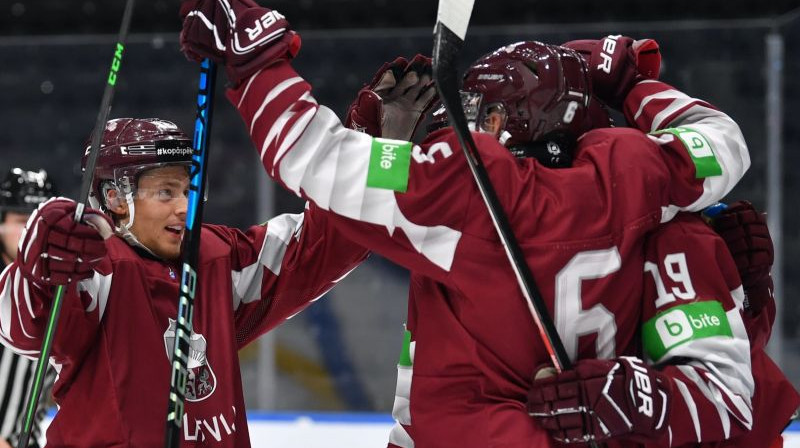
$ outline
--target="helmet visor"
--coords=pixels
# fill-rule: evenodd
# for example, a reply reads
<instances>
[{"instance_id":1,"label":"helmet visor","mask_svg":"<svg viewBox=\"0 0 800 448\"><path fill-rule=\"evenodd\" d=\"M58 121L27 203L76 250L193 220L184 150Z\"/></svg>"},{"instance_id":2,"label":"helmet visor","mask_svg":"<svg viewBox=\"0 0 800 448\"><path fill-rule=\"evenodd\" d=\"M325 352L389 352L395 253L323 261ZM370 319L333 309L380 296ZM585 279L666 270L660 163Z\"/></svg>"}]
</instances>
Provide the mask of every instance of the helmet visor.
<instances>
[{"instance_id":1,"label":"helmet visor","mask_svg":"<svg viewBox=\"0 0 800 448\"><path fill-rule=\"evenodd\" d=\"M184 162L154 163L122 167L114 170L114 176L115 184L121 188L125 194L129 193L140 199L153 199L163 202L167 202L172 200L188 198L188 194L190 186L191 162ZM206 184L203 201L207 199L208 189ZM181 169L169 169L177 166ZM142 181L146 177L146 181Z\"/></svg>"},{"instance_id":2,"label":"helmet visor","mask_svg":"<svg viewBox=\"0 0 800 448\"><path fill-rule=\"evenodd\" d=\"M462 108L471 131L476 131L476 124L478 122L483 95L484 94L473 92L460 91Z\"/></svg>"}]
</instances>

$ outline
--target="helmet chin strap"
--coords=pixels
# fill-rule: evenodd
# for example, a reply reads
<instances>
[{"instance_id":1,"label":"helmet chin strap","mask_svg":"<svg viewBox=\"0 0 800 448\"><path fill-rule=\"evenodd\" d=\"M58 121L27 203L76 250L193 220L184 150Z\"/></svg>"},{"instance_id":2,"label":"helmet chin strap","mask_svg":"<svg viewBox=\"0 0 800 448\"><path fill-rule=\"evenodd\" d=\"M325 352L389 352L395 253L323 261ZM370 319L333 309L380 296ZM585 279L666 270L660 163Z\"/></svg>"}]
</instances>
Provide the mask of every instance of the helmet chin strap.
<instances>
[{"instance_id":1,"label":"helmet chin strap","mask_svg":"<svg viewBox=\"0 0 800 448\"><path fill-rule=\"evenodd\" d=\"M135 207L133 197L133 193L130 188L126 188L125 199L128 206L128 215L129 219L128 222L120 226L115 226L115 233L125 240L131 246L140 248L158 259L164 259L157 255L149 248L142 244L134 234L130 230L134 222L135 214Z\"/></svg>"}]
</instances>

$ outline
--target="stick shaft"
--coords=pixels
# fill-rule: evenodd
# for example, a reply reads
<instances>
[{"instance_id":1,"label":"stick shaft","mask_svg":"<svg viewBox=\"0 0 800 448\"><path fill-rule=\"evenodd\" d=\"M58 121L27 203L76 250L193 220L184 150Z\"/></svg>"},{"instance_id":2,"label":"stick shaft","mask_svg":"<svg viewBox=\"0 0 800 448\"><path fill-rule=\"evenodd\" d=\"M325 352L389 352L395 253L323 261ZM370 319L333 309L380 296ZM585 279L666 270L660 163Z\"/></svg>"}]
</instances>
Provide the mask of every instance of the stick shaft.
<instances>
[{"instance_id":1,"label":"stick shaft","mask_svg":"<svg viewBox=\"0 0 800 448\"><path fill-rule=\"evenodd\" d=\"M109 115L114 94L118 73L121 66L125 43L130 25L135 0L127 0L117 41L110 71L106 83L97 120L92 136L89 156L85 170L83 174L79 200L77 204L74 219L77 222L81 221L90 192L94 170L105 124ZM57 329L63 297L65 292L65 286L60 285L56 289L47 324L32 384L27 397L25 417L22 433L17 448L27 448L29 441L46 373L54 336Z\"/></svg>"},{"instance_id":2,"label":"stick shaft","mask_svg":"<svg viewBox=\"0 0 800 448\"><path fill-rule=\"evenodd\" d=\"M436 25L433 57L434 63L434 77L439 95L447 110L450 121L456 132L474 178L489 212L526 302L548 352L555 367L560 371L571 368L571 363L528 265L495 191L470 133L461 103L457 74L454 63L463 43L462 38L440 22Z\"/></svg>"},{"instance_id":3,"label":"stick shaft","mask_svg":"<svg viewBox=\"0 0 800 448\"><path fill-rule=\"evenodd\" d=\"M207 172L208 148L216 80L216 65L207 59L201 65L193 146L194 150L191 171L186 226L183 242L181 284L178 301L178 313L175 325L175 336L171 361L171 373L165 439L165 448L179 447L184 414L186 383L188 379L188 356L190 348L189 343L193 327L192 318L196 287L198 283L197 268Z\"/></svg>"}]
</instances>

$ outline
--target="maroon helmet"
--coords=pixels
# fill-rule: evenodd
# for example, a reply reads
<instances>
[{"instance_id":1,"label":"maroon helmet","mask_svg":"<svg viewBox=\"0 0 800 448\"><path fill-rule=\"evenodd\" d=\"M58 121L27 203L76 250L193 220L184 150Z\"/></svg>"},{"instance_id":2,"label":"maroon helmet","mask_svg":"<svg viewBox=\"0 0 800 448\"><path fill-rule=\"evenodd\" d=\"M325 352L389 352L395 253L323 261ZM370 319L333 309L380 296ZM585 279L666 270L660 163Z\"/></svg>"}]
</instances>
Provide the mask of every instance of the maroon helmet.
<instances>
[{"instance_id":1,"label":"maroon helmet","mask_svg":"<svg viewBox=\"0 0 800 448\"><path fill-rule=\"evenodd\" d=\"M98 199L104 197L104 188L117 188L125 195L130 195L135 191L138 177L143 171L168 165L180 164L188 167L191 163L193 154L192 141L177 125L169 121L153 118L141 119L120 118L107 121L94 172L90 197L93 207L106 206L105 202ZM85 170L90 149L90 140L87 140L85 153L82 159L82 170Z\"/></svg>"},{"instance_id":2,"label":"maroon helmet","mask_svg":"<svg viewBox=\"0 0 800 448\"><path fill-rule=\"evenodd\" d=\"M590 129L611 126L607 111L596 101L592 100L590 79L584 59L572 49L533 41L524 41L505 46L478 59L464 75L462 90L462 101L467 119L475 130L479 130L490 112L499 112L504 118L499 140L517 156L530 156L550 158L550 165L565 166L571 164L571 152L578 137Z\"/></svg>"}]
</instances>

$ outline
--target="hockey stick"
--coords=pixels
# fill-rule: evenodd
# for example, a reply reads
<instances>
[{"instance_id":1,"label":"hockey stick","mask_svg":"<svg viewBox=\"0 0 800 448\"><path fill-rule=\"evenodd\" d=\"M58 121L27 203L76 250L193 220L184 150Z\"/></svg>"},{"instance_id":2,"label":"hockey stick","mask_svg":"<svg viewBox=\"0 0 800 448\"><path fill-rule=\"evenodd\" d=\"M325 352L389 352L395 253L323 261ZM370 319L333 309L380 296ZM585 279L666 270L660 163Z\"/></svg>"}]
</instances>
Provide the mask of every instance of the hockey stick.
<instances>
[{"instance_id":1,"label":"hockey stick","mask_svg":"<svg viewBox=\"0 0 800 448\"><path fill-rule=\"evenodd\" d=\"M216 80L216 65L207 58L201 64L193 145L194 149L192 160L187 213L182 251L182 265L181 284L178 301L178 308L171 361L172 368L166 426L165 447L174 448L179 446L184 413L185 392L188 375L188 358L190 347L190 338L193 326L192 320L195 295L195 289L198 283L197 274L198 253L200 246L201 226L207 174L208 148Z\"/></svg>"},{"instance_id":2,"label":"hockey stick","mask_svg":"<svg viewBox=\"0 0 800 448\"><path fill-rule=\"evenodd\" d=\"M90 192L94 170L106 122L109 116L118 74L120 67L130 24L135 0L127 0L124 11L110 71L108 75L91 141L90 152L82 179L79 201L77 203L74 218L75 223L81 221ZM23 431L18 442L18 448L27 448L35 415L40 397L50 355L52 347L53 337L57 328L64 292L64 285L58 285L56 289L49 316L32 384L28 394Z\"/></svg>"},{"instance_id":3,"label":"hockey stick","mask_svg":"<svg viewBox=\"0 0 800 448\"><path fill-rule=\"evenodd\" d=\"M439 96L444 105L463 150L468 164L497 231L526 302L555 368L560 372L572 368L572 364L566 352L531 272L497 196L468 127L461 100L457 71L455 64L463 44L475 0L440 0L434 32L433 65L433 76ZM598 448L597 442L589 441L590 448Z\"/></svg>"},{"instance_id":4,"label":"hockey stick","mask_svg":"<svg viewBox=\"0 0 800 448\"><path fill-rule=\"evenodd\" d=\"M571 364L539 290L536 285L527 263L495 192L469 130L460 97L458 76L455 64L463 44L469 22L474 0L439 0L438 16L434 34L433 63L433 77L441 100L445 106L451 123L455 130L471 171L490 214L497 233L502 243L528 307L555 367L559 371L570 369Z\"/></svg>"}]
</instances>

